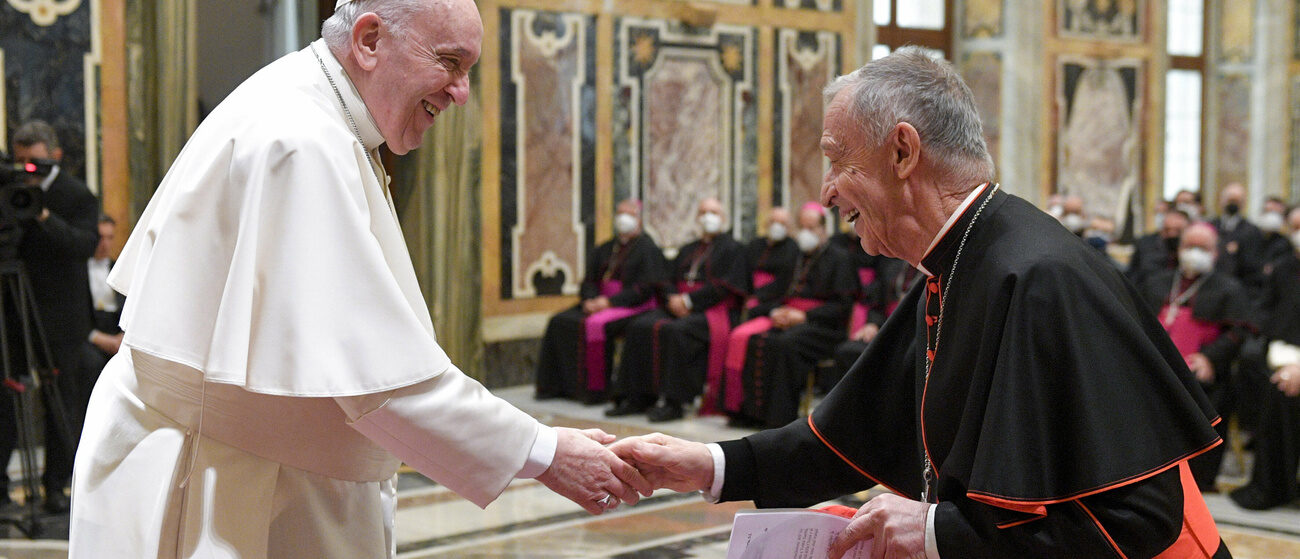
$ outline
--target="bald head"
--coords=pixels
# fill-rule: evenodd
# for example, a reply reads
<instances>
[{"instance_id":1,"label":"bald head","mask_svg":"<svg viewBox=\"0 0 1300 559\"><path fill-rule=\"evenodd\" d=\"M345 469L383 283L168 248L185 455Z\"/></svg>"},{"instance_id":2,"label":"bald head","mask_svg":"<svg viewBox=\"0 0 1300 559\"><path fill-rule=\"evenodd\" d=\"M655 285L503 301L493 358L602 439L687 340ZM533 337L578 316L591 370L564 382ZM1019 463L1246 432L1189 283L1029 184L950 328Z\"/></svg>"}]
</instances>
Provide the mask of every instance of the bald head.
<instances>
[{"instance_id":1,"label":"bald head","mask_svg":"<svg viewBox=\"0 0 1300 559\"><path fill-rule=\"evenodd\" d=\"M779 223L788 228L791 226L792 222L790 211L783 207L776 207L771 210L768 219L768 224L769 228L773 223Z\"/></svg>"},{"instance_id":2,"label":"bald head","mask_svg":"<svg viewBox=\"0 0 1300 559\"><path fill-rule=\"evenodd\" d=\"M1214 227L1203 222L1190 225L1185 229L1182 235L1179 249L1198 248L1213 254L1217 255L1218 240L1219 236Z\"/></svg>"}]
</instances>

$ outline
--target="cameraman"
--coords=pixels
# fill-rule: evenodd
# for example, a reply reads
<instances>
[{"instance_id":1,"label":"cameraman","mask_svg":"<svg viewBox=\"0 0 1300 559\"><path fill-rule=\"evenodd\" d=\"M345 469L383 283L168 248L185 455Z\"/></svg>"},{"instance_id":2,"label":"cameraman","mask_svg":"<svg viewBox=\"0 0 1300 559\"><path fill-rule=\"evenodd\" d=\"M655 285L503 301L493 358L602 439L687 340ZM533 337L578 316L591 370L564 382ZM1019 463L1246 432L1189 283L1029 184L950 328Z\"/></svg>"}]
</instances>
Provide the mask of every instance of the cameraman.
<instances>
[{"instance_id":1,"label":"cameraman","mask_svg":"<svg viewBox=\"0 0 1300 559\"><path fill-rule=\"evenodd\" d=\"M28 271L37 311L56 367L61 373L57 378L74 440L61 445L54 423L47 413L45 421L46 470L42 478L45 494L44 508L51 513L67 510L68 500L63 491L71 477L72 457L67 447L74 446L84 412L76 403L84 401L80 392L90 390L81 383L96 371L90 371L93 353L88 340L92 327L92 308L88 278L87 260L94 254L99 238L97 227L98 201L82 181L61 171L57 163L63 156L54 128L42 121L33 121L19 127L13 134L13 158L20 163L41 163L50 161L54 164L47 176L29 175L27 181L41 187L44 208L35 220L17 224L23 232L16 252ZM7 462L18 439L11 397L0 397L0 458ZM15 372L25 372L21 340L10 327L11 356L16 353ZM8 500L8 476L0 471L0 507ZM10 325L16 325L14 316L4 316ZM6 301L7 312L15 308L11 301Z\"/></svg>"}]
</instances>

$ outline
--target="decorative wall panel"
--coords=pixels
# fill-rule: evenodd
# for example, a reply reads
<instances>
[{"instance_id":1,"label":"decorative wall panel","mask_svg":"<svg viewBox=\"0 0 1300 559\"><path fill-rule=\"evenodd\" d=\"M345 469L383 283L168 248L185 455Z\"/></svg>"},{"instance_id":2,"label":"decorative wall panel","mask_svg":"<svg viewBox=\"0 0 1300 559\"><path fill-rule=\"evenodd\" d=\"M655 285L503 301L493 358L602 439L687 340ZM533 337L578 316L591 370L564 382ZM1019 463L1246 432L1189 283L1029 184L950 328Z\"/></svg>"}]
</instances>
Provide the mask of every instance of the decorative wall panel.
<instances>
[{"instance_id":1,"label":"decorative wall panel","mask_svg":"<svg viewBox=\"0 0 1300 559\"><path fill-rule=\"evenodd\" d=\"M777 4L788 8L807 9L838 12L842 10L842 4L843 0L777 0Z\"/></svg>"},{"instance_id":2,"label":"decorative wall panel","mask_svg":"<svg viewBox=\"0 0 1300 559\"><path fill-rule=\"evenodd\" d=\"M56 129L65 154L61 167L63 171L86 179L93 190L98 188L98 89L99 55L94 43L98 1L63 0L56 2L0 2L0 68L3 72L0 99L4 104L0 120L4 121L3 151L9 152L11 134L18 125L33 120L45 120Z\"/></svg>"},{"instance_id":3,"label":"decorative wall panel","mask_svg":"<svg viewBox=\"0 0 1300 559\"><path fill-rule=\"evenodd\" d=\"M776 31L775 127L777 131L773 165L776 182L772 198L773 206L786 206L792 209L807 201L819 199L825 164L820 148L824 105L822 91L836 75L839 67L840 43L837 34L830 32L804 32L782 28Z\"/></svg>"},{"instance_id":4,"label":"decorative wall panel","mask_svg":"<svg viewBox=\"0 0 1300 559\"><path fill-rule=\"evenodd\" d=\"M962 56L959 71L971 90L981 117L982 127L989 153L996 166L999 161L1001 130L1002 89L1001 85L1002 65L1001 52L968 52Z\"/></svg>"},{"instance_id":5,"label":"decorative wall panel","mask_svg":"<svg viewBox=\"0 0 1300 559\"><path fill-rule=\"evenodd\" d=\"M998 37L1003 34L1003 20L1004 0L966 0L962 13L960 29L962 39L972 39Z\"/></svg>"},{"instance_id":6,"label":"decorative wall panel","mask_svg":"<svg viewBox=\"0 0 1300 559\"><path fill-rule=\"evenodd\" d=\"M1222 8L1220 61L1227 63L1242 62L1251 61L1253 49L1253 33L1255 14L1254 1L1240 0L1223 1Z\"/></svg>"},{"instance_id":7,"label":"decorative wall panel","mask_svg":"<svg viewBox=\"0 0 1300 559\"><path fill-rule=\"evenodd\" d=\"M738 236L753 229L756 153L755 99L755 31L751 28L720 25L709 28L688 28L666 21L623 17L616 22L615 168L625 167L615 174L615 197L633 196L644 201L643 226L670 255L697 235L693 225L697 202L709 196L717 197L728 210L734 232Z\"/></svg>"},{"instance_id":8,"label":"decorative wall panel","mask_svg":"<svg viewBox=\"0 0 1300 559\"><path fill-rule=\"evenodd\" d=\"M1076 194L1084 198L1086 211L1096 215L1110 217L1121 231L1132 206L1138 203L1134 196L1141 181L1142 154L1140 128L1145 116L1141 92L1145 90L1142 62L1132 59L1099 59L1062 54L1056 67L1057 107L1057 191L1067 194Z\"/></svg>"},{"instance_id":9,"label":"decorative wall panel","mask_svg":"<svg viewBox=\"0 0 1300 559\"><path fill-rule=\"evenodd\" d=\"M577 293L584 271L585 257L591 244L594 203L594 166L590 156L594 150L594 34L592 17L580 15L526 10L502 11L502 68L510 70L502 85L502 221L504 249L503 269L503 298L518 298Z\"/></svg>"},{"instance_id":10,"label":"decorative wall panel","mask_svg":"<svg viewBox=\"0 0 1300 559\"><path fill-rule=\"evenodd\" d=\"M1058 34L1063 37L1091 40L1136 42L1143 40L1147 7L1147 0L1058 0L1057 9L1057 24Z\"/></svg>"},{"instance_id":11,"label":"decorative wall panel","mask_svg":"<svg viewBox=\"0 0 1300 559\"><path fill-rule=\"evenodd\" d=\"M1219 111L1217 115L1217 135L1215 152L1217 164L1210 191L1216 192L1226 185L1233 182L1246 183L1250 175L1249 162L1251 141L1250 126L1250 111L1251 81L1248 75L1240 74L1220 75L1215 93L1218 99Z\"/></svg>"}]
</instances>

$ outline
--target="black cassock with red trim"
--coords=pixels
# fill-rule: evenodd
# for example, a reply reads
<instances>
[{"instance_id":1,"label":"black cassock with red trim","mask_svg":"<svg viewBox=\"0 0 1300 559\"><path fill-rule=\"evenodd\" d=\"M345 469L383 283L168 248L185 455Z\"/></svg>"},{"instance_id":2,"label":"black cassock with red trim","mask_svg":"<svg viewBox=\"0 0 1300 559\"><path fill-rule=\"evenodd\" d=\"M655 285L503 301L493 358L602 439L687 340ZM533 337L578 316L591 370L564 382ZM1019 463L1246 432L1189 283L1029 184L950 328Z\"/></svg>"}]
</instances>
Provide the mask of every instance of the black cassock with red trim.
<instances>
[{"instance_id":1,"label":"black cassock with red trim","mask_svg":"<svg viewBox=\"0 0 1300 559\"><path fill-rule=\"evenodd\" d=\"M1052 218L1021 199L986 187L921 263L936 276L914 286L849 373L807 420L722 444L727 461L723 500L754 499L759 506L803 506L879 484L914 500L924 491L923 465L927 453L934 466L935 534L942 557L1228 557L1186 466L1186 460L1222 442L1212 427L1218 418L1161 325L1122 275L1102 254L1069 233ZM958 258L964 231L983 205ZM925 375L927 346L934 349L931 374Z\"/></svg>"}]
</instances>

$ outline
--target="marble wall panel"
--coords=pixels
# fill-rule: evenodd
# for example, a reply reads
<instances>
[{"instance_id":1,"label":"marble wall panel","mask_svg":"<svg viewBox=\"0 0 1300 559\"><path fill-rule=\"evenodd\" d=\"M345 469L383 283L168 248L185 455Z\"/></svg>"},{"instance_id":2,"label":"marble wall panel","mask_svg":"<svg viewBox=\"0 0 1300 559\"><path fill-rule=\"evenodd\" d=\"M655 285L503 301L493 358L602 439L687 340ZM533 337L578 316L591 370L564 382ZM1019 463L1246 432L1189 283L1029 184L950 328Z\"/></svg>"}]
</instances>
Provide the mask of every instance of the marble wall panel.
<instances>
[{"instance_id":1,"label":"marble wall panel","mask_svg":"<svg viewBox=\"0 0 1300 559\"><path fill-rule=\"evenodd\" d=\"M842 10L843 0L777 0L778 5L788 8L838 12Z\"/></svg>"},{"instance_id":2,"label":"marble wall panel","mask_svg":"<svg viewBox=\"0 0 1300 559\"><path fill-rule=\"evenodd\" d=\"M503 27L503 56L508 56L509 79L504 81L502 130L503 162L502 192L503 210L508 203L512 215L502 215L503 239L508 239L508 283L503 282L504 298L527 298L542 295L576 294L583 277L593 224L594 172L591 155L594 150L594 75L590 67L595 55L591 47L594 36L592 19L588 16L528 10L504 10L502 21L510 24Z\"/></svg>"},{"instance_id":3,"label":"marble wall panel","mask_svg":"<svg viewBox=\"0 0 1300 559\"><path fill-rule=\"evenodd\" d=\"M962 39L973 39L999 37L1003 32L1003 20L1004 0L966 0L962 6L960 31Z\"/></svg>"},{"instance_id":4,"label":"marble wall panel","mask_svg":"<svg viewBox=\"0 0 1300 559\"><path fill-rule=\"evenodd\" d=\"M839 65L839 36L830 32L807 32L780 28L777 32L777 66L774 121L777 133L773 166L776 179L772 202L773 206L786 206L792 209L807 201L819 200L825 164L820 148L824 107L822 90L836 76Z\"/></svg>"},{"instance_id":5,"label":"marble wall panel","mask_svg":"<svg viewBox=\"0 0 1300 559\"><path fill-rule=\"evenodd\" d=\"M1143 39L1147 9L1147 0L1057 0L1057 26L1058 34L1063 37L1091 40L1139 42Z\"/></svg>"},{"instance_id":6,"label":"marble wall panel","mask_svg":"<svg viewBox=\"0 0 1300 559\"><path fill-rule=\"evenodd\" d=\"M1131 59L1100 59L1061 55L1056 66L1057 121L1056 144L1057 192L1083 196L1086 212L1113 219L1121 231L1133 206L1139 202L1135 195L1141 180L1142 157L1140 132L1145 111L1142 100L1145 83L1142 62Z\"/></svg>"},{"instance_id":7,"label":"marble wall panel","mask_svg":"<svg viewBox=\"0 0 1300 559\"><path fill-rule=\"evenodd\" d=\"M686 28L666 21L624 17L616 23L618 72L615 94L615 153L616 181L616 196L634 196L644 200L643 226L669 254L698 235L693 225L696 205L705 197L717 196L728 210L736 236L753 230L753 197L743 193L755 191L754 62L755 52L754 29L721 25L710 28Z\"/></svg>"},{"instance_id":8,"label":"marble wall panel","mask_svg":"<svg viewBox=\"0 0 1300 559\"><path fill-rule=\"evenodd\" d=\"M1300 102L1292 102L1290 112L1291 125L1290 158L1290 178L1289 193L1284 193L1288 200L1295 201L1300 200ZM1300 76L1291 76L1291 99L1300 101Z\"/></svg>"},{"instance_id":9,"label":"marble wall panel","mask_svg":"<svg viewBox=\"0 0 1300 559\"><path fill-rule=\"evenodd\" d=\"M1222 16L1220 26L1222 30L1220 47L1219 51L1220 61L1225 63L1248 62L1252 59L1255 13L1254 1L1237 0L1222 2Z\"/></svg>"},{"instance_id":10,"label":"marble wall panel","mask_svg":"<svg viewBox=\"0 0 1300 559\"><path fill-rule=\"evenodd\" d=\"M4 71L0 87L0 99L4 104L0 120L4 120L3 152L11 149L10 140L15 128L25 122L38 119L48 121L56 130L65 153L62 171L87 180L93 190L98 183L98 148L87 151L87 146L98 146L98 56L92 44L92 26L98 25L95 3L89 0L60 0L46 5L34 4L23 11L10 2L0 2L0 68Z\"/></svg>"},{"instance_id":11,"label":"marble wall panel","mask_svg":"<svg viewBox=\"0 0 1300 559\"><path fill-rule=\"evenodd\" d=\"M1249 75L1241 74L1220 75L1215 93L1219 107L1217 116L1216 159L1216 169L1211 188L1213 192L1232 182L1247 183L1250 174L1249 161L1251 148L1250 115L1251 79Z\"/></svg>"},{"instance_id":12,"label":"marble wall panel","mask_svg":"<svg viewBox=\"0 0 1300 559\"><path fill-rule=\"evenodd\" d=\"M1002 63L1001 52L967 52L962 56L959 71L971 90L981 117L983 133L989 153L996 166L999 159L1001 132L1001 121L1002 89L1001 85Z\"/></svg>"}]
</instances>

